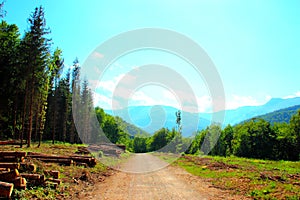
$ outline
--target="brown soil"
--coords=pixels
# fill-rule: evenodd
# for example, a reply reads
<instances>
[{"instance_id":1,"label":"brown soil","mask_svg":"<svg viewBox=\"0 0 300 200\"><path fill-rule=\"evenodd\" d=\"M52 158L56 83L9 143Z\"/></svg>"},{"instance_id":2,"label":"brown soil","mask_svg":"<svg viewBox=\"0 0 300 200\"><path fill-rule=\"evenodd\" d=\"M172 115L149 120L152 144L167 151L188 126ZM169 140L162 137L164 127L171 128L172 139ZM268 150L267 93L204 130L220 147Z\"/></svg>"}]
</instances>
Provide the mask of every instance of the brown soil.
<instances>
[{"instance_id":1,"label":"brown soil","mask_svg":"<svg viewBox=\"0 0 300 200\"><path fill-rule=\"evenodd\" d=\"M114 175L107 178L102 182L96 183L93 188L93 190L85 194L83 199L95 199L118 200L129 200L133 199L137 200L142 199L142 200L175 199L187 199L191 200L208 199L247 199L246 197L240 196L232 196L226 191L215 188L210 184L178 167L169 166L155 156L147 154L137 154L129 159L129 160L120 167L123 171L115 171ZM166 166L159 170L157 170L158 166ZM128 171L133 172L137 173L128 173Z\"/></svg>"}]
</instances>

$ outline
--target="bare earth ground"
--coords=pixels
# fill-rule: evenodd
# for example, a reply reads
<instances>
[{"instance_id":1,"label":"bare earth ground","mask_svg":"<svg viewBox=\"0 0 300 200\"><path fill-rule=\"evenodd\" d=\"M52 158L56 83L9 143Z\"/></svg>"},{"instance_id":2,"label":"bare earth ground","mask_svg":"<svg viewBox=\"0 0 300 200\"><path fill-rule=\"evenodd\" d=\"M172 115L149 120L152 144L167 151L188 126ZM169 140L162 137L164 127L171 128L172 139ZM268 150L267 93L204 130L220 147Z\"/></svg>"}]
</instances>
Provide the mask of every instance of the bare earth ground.
<instances>
[{"instance_id":1,"label":"bare earth ground","mask_svg":"<svg viewBox=\"0 0 300 200\"><path fill-rule=\"evenodd\" d=\"M121 167L122 171L128 171L126 172L116 171L113 175L105 179L105 181L100 183L95 184L93 191L91 191L89 195L84 197L83 199L94 199L117 200L158 200L160 199L165 200L172 199L176 200L183 199L195 200L208 199L247 199L246 197L240 196L232 196L227 192L213 187L207 182L205 182L198 177L192 175L179 167L169 166L162 160L152 155L146 154L137 154L133 156L125 163ZM161 166L166 166L159 170L154 171L152 170L157 169ZM127 173L130 172L139 172L137 173Z\"/></svg>"}]
</instances>

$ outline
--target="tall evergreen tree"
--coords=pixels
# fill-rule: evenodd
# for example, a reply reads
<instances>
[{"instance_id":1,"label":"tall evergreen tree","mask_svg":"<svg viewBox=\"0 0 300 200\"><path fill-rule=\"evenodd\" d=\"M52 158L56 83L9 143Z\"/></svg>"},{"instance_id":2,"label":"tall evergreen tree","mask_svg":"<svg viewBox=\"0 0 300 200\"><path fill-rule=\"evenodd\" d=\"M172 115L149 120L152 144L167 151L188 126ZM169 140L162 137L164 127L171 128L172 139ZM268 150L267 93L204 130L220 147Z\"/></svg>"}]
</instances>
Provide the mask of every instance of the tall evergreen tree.
<instances>
[{"instance_id":1,"label":"tall evergreen tree","mask_svg":"<svg viewBox=\"0 0 300 200\"><path fill-rule=\"evenodd\" d=\"M27 146L30 147L34 121L33 120L37 112L34 108L38 103L38 98L37 98L39 91L43 86L43 80L45 80L46 73L45 72L49 63L49 58L50 46L49 42L50 40L45 37L49 32L49 29L46 28L46 23L44 15L44 9L41 7L35 9L28 21L30 25L30 30L26 33L24 38L22 41L23 63L26 68L25 72L27 76L25 80L26 80L26 84L24 106L24 120L28 120L26 126L27 124ZM23 133L25 130L25 121L23 121L24 126Z\"/></svg>"}]
</instances>

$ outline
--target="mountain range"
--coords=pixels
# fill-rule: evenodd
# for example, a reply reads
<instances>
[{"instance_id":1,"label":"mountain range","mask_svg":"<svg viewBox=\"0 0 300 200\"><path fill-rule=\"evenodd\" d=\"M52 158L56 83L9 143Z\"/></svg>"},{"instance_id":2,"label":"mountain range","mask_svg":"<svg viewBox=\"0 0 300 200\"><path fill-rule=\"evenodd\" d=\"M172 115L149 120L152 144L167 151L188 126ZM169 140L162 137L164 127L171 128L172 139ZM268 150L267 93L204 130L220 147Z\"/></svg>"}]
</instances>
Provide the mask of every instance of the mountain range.
<instances>
[{"instance_id":1,"label":"mountain range","mask_svg":"<svg viewBox=\"0 0 300 200\"><path fill-rule=\"evenodd\" d=\"M278 110L263 115L257 116L254 118L264 119L264 120L269 122L272 124L277 123L281 123L286 122L284 123L289 123L292 116L296 114L299 109L300 111L300 105L295 105L297 106L294 106ZM246 120L247 121L251 119Z\"/></svg>"},{"instance_id":2,"label":"mountain range","mask_svg":"<svg viewBox=\"0 0 300 200\"><path fill-rule=\"evenodd\" d=\"M139 127L149 133L153 133L162 127L166 127L170 129L177 127L176 123L176 119L175 112L178 111L177 109L172 107L166 106L133 106L128 108L119 110L105 110L106 113L121 117L121 118L127 122L135 125ZM252 118L270 113L278 110L300 105L300 96L295 98L284 99L278 98L274 98L267 102L266 104L258 106L246 106L231 110L225 110L225 118L223 123L223 127L229 124L234 125ZM184 136L190 136L198 130L204 129L211 124L211 120L213 115L212 113L193 113L182 111L182 132ZM221 114L220 112L213 114Z\"/></svg>"}]
</instances>

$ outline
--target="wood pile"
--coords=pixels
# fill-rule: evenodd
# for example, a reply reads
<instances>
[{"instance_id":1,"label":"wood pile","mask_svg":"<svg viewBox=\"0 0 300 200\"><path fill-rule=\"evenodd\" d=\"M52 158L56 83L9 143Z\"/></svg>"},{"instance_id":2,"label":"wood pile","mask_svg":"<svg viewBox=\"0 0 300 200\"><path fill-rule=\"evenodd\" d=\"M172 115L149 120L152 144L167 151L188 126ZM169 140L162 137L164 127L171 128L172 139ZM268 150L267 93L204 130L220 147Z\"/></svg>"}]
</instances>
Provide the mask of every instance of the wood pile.
<instances>
[{"instance_id":1,"label":"wood pile","mask_svg":"<svg viewBox=\"0 0 300 200\"><path fill-rule=\"evenodd\" d=\"M51 187L56 189L61 183L61 181L59 178L61 172L54 170L44 170L42 174L36 173L36 165L27 161L34 159L44 162L58 163L64 165L79 165L87 167L94 167L96 164L96 159L90 156L82 156L76 155L66 156L50 155L38 153L28 152L0 151L0 198L10 198L12 193L13 189L26 189L26 185L43 186L50 185Z\"/></svg>"},{"instance_id":2,"label":"wood pile","mask_svg":"<svg viewBox=\"0 0 300 200\"><path fill-rule=\"evenodd\" d=\"M39 160L43 162L47 162L56 163L67 165L69 166L73 164L74 165L83 165L85 164L90 167L94 167L97 164L96 159L90 156L80 156L76 155L68 156L61 156L44 154L31 152L27 152L27 157L33 158Z\"/></svg>"},{"instance_id":3,"label":"wood pile","mask_svg":"<svg viewBox=\"0 0 300 200\"><path fill-rule=\"evenodd\" d=\"M87 147L78 147L78 151L75 153L82 154L88 154L92 152L94 152L99 153L97 152L102 151L105 156L114 156L119 157L120 155L121 154L125 152L126 148L126 146L124 145L115 144L111 143L103 143L99 144L94 144Z\"/></svg>"},{"instance_id":4,"label":"wood pile","mask_svg":"<svg viewBox=\"0 0 300 200\"><path fill-rule=\"evenodd\" d=\"M10 198L11 195L14 188L19 189L26 189L26 186L27 182L25 178L21 176L21 175L17 169L12 169L12 171L10 171L9 167L8 170L7 170L0 172L0 197L9 198Z\"/></svg>"}]
</instances>

